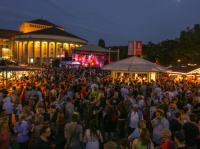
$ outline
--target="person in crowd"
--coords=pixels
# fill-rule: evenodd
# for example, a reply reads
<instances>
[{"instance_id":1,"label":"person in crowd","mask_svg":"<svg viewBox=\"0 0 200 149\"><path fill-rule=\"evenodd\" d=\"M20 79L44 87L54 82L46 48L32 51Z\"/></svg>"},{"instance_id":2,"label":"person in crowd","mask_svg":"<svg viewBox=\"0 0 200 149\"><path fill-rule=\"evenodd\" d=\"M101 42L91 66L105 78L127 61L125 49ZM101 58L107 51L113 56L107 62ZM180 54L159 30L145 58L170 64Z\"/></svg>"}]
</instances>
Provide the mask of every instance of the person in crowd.
<instances>
[{"instance_id":1,"label":"person in crowd","mask_svg":"<svg viewBox=\"0 0 200 149\"><path fill-rule=\"evenodd\" d=\"M128 116L128 135L129 135L137 128L138 122L139 120L143 119L143 115L137 104L134 104L132 110L129 111Z\"/></svg>"},{"instance_id":2,"label":"person in crowd","mask_svg":"<svg viewBox=\"0 0 200 149\"><path fill-rule=\"evenodd\" d=\"M8 125L8 118L6 114L6 111L2 109L0 109L0 149L9 149L10 147L11 136Z\"/></svg>"},{"instance_id":3,"label":"person in crowd","mask_svg":"<svg viewBox=\"0 0 200 149\"><path fill-rule=\"evenodd\" d=\"M71 122L72 115L74 111L74 106L71 102L71 98L69 97L67 97L66 102L65 109L64 113L65 111L65 115L67 122Z\"/></svg>"},{"instance_id":4,"label":"person in crowd","mask_svg":"<svg viewBox=\"0 0 200 149\"><path fill-rule=\"evenodd\" d=\"M15 115L15 119L17 122L20 114L21 114L22 110L22 104L20 102L19 98L16 98L13 106L13 114Z\"/></svg>"},{"instance_id":5,"label":"person in crowd","mask_svg":"<svg viewBox=\"0 0 200 149\"><path fill-rule=\"evenodd\" d=\"M66 143L66 141L64 133L64 129L66 122L64 113L61 111L59 111L57 116L56 125L55 137L56 141L56 148L59 149L64 149L64 147Z\"/></svg>"},{"instance_id":6,"label":"person in crowd","mask_svg":"<svg viewBox=\"0 0 200 149\"><path fill-rule=\"evenodd\" d=\"M105 143L106 142L110 140L113 140L114 138L114 134L116 131L116 129L118 121L118 110L116 104L113 100L108 100L106 104L107 104L105 109L104 112L105 110L104 125L105 139ZM113 123L112 120L113 117L112 117L114 114L117 115L117 121ZM110 139L109 137L110 134Z\"/></svg>"},{"instance_id":7,"label":"person in crowd","mask_svg":"<svg viewBox=\"0 0 200 149\"><path fill-rule=\"evenodd\" d=\"M169 128L169 129L172 133L177 131L181 131L182 129L182 125L183 127L182 122L182 113L178 111L178 112L175 113L175 118L169 121L169 125L170 123Z\"/></svg>"},{"instance_id":8,"label":"person in crowd","mask_svg":"<svg viewBox=\"0 0 200 149\"><path fill-rule=\"evenodd\" d=\"M169 129L169 122L164 116L164 111L160 109L158 109L156 113L156 118L154 118L151 122L153 129L153 135L152 133L153 137L152 135L153 142L155 147L160 145L162 140L162 130L165 129Z\"/></svg>"},{"instance_id":9,"label":"person in crowd","mask_svg":"<svg viewBox=\"0 0 200 149\"><path fill-rule=\"evenodd\" d=\"M193 98L188 98L188 101L186 105L189 109L189 111L188 115L191 115L189 114L193 113L194 107L193 102Z\"/></svg>"},{"instance_id":10,"label":"person in crowd","mask_svg":"<svg viewBox=\"0 0 200 149\"><path fill-rule=\"evenodd\" d=\"M103 142L103 138L100 130L98 130L98 124L96 119L92 119L94 120L90 121L90 125L89 130L88 128L85 132L83 141L87 143L86 145L86 149L99 149L100 144L104 143Z\"/></svg>"},{"instance_id":11,"label":"person in crowd","mask_svg":"<svg viewBox=\"0 0 200 149\"><path fill-rule=\"evenodd\" d=\"M178 132L174 132L173 135L175 139L175 141L177 145L177 149L189 149L189 145L188 147L185 143L185 136L183 132L181 131L176 131Z\"/></svg>"},{"instance_id":12,"label":"person in crowd","mask_svg":"<svg viewBox=\"0 0 200 149\"><path fill-rule=\"evenodd\" d=\"M12 122L12 117L13 109L13 105L12 105L10 96L8 96L8 92L6 89L3 93L3 105L2 109L6 110L6 113L9 118L9 124L13 123Z\"/></svg>"},{"instance_id":13,"label":"person in crowd","mask_svg":"<svg viewBox=\"0 0 200 149\"><path fill-rule=\"evenodd\" d=\"M135 140L133 139L139 138L141 133L140 133L142 128L146 128L146 121L144 120L139 120L138 123L138 127L133 131L131 135L128 136L128 140L131 141Z\"/></svg>"},{"instance_id":14,"label":"person in crowd","mask_svg":"<svg viewBox=\"0 0 200 149\"><path fill-rule=\"evenodd\" d=\"M197 149L197 145L196 142L197 136L199 133L199 128L196 123L197 118L196 114L192 113L189 117L190 117L190 122L186 122L183 126L184 134L185 132L185 138L186 136L185 142L189 147L189 149Z\"/></svg>"},{"instance_id":15,"label":"person in crowd","mask_svg":"<svg viewBox=\"0 0 200 149\"><path fill-rule=\"evenodd\" d=\"M132 144L132 149L144 149L151 148L151 145L153 148L153 144L150 139L150 134L147 128L142 128L141 131L140 137L134 140Z\"/></svg>"},{"instance_id":16,"label":"person in crowd","mask_svg":"<svg viewBox=\"0 0 200 149\"><path fill-rule=\"evenodd\" d=\"M40 115L39 115L36 117L35 118L34 122L35 121L30 131L30 133L31 131L28 145L28 149L34 149L34 146L38 139L39 139L40 135L40 129L44 126L43 121L44 123L43 117Z\"/></svg>"},{"instance_id":17,"label":"person in crowd","mask_svg":"<svg viewBox=\"0 0 200 149\"><path fill-rule=\"evenodd\" d=\"M190 110L186 105L183 109L183 116L182 114L183 123L190 122L189 114L190 112Z\"/></svg>"},{"instance_id":18,"label":"person in crowd","mask_svg":"<svg viewBox=\"0 0 200 149\"><path fill-rule=\"evenodd\" d=\"M147 122L147 124L149 126L149 122L150 122L149 116L150 117L150 114L149 113L150 111L149 111L148 103L145 100L141 109L143 115L143 118ZM148 127L149 128L149 127Z\"/></svg>"},{"instance_id":19,"label":"person in crowd","mask_svg":"<svg viewBox=\"0 0 200 149\"><path fill-rule=\"evenodd\" d=\"M117 143L113 141L108 141L108 142L104 144L104 149L117 149L118 147Z\"/></svg>"},{"instance_id":20,"label":"person in crowd","mask_svg":"<svg viewBox=\"0 0 200 149\"><path fill-rule=\"evenodd\" d=\"M76 112L74 112L72 116L72 122L66 124L64 129L65 133L65 138L67 141L66 146L65 144L65 149L81 149L81 143L83 140L83 130L82 126L77 124L77 120L79 119L79 114Z\"/></svg>"},{"instance_id":21,"label":"person in crowd","mask_svg":"<svg viewBox=\"0 0 200 149\"><path fill-rule=\"evenodd\" d=\"M124 127L127 121L127 113L128 115L127 111L124 101L120 101L117 107L119 111L120 114L119 115L118 122L119 136L121 139L125 137L125 127Z\"/></svg>"},{"instance_id":22,"label":"person in crowd","mask_svg":"<svg viewBox=\"0 0 200 149\"><path fill-rule=\"evenodd\" d=\"M16 122L15 131L17 135L17 141L19 144L20 149L27 149L28 147L28 141L29 137L28 135L29 131L28 128L28 124L25 120L24 121L25 117L24 115L20 115L19 118L20 119Z\"/></svg>"},{"instance_id":23,"label":"person in crowd","mask_svg":"<svg viewBox=\"0 0 200 149\"><path fill-rule=\"evenodd\" d=\"M156 148L161 149L172 149L173 144L172 146L171 134L172 135L170 130L166 129L163 129L162 132L162 141L159 147Z\"/></svg>"},{"instance_id":24,"label":"person in crowd","mask_svg":"<svg viewBox=\"0 0 200 149\"><path fill-rule=\"evenodd\" d=\"M176 114L179 110L176 106L175 102L171 101L170 104L167 114L168 121L169 120L171 120L175 118L175 112Z\"/></svg>"},{"instance_id":25,"label":"person in crowd","mask_svg":"<svg viewBox=\"0 0 200 149\"><path fill-rule=\"evenodd\" d=\"M16 86L12 86L12 89L10 93L11 100L13 103L17 102L15 101L18 97L17 90L16 91Z\"/></svg>"},{"instance_id":26,"label":"person in crowd","mask_svg":"<svg viewBox=\"0 0 200 149\"><path fill-rule=\"evenodd\" d=\"M39 139L35 145L35 148L33 149L52 149L51 146L49 139L51 132L51 130L49 126L48 125L44 125L40 130L40 135Z\"/></svg>"},{"instance_id":27,"label":"person in crowd","mask_svg":"<svg viewBox=\"0 0 200 149\"><path fill-rule=\"evenodd\" d=\"M23 115L24 119L24 121L26 121L28 126L28 130L32 129L31 128L31 127L33 120L33 116L34 114L32 110L31 112L31 107L29 106L24 106L22 109L22 113L19 115Z\"/></svg>"},{"instance_id":28,"label":"person in crowd","mask_svg":"<svg viewBox=\"0 0 200 149\"><path fill-rule=\"evenodd\" d=\"M156 115L156 111L158 110L159 104L158 103L154 103L150 108L150 115L149 113L150 117L150 120L154 119Z\"/></svg>"}]
</instances>

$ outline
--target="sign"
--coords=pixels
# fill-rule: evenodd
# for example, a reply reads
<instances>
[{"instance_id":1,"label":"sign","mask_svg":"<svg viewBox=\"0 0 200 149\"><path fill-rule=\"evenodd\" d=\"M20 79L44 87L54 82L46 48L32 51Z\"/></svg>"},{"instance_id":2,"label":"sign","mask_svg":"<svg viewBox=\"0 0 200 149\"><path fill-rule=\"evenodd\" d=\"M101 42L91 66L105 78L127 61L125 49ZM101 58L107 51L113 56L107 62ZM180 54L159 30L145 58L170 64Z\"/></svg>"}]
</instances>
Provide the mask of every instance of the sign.
<instances>
[{"instance_id":1,"label":"sign","mask_svg":"<svg viewBox=\"0 0 200 149\"><path fill-rule=\"evenodd\" d=\"M129 41L128 44L128 55L133 55L134 45L134 41Z\"/></svg>"},{"instance_id":2,"label":"sign","mask_svg":"<svg viewBox=\"0 0 200 149\"><path fill-rule=\"evenodd\" d=\"M135 55L139 56L142 55L142 41L130 41L128 44L128 55Z\"/></svg>"}]
</instances>

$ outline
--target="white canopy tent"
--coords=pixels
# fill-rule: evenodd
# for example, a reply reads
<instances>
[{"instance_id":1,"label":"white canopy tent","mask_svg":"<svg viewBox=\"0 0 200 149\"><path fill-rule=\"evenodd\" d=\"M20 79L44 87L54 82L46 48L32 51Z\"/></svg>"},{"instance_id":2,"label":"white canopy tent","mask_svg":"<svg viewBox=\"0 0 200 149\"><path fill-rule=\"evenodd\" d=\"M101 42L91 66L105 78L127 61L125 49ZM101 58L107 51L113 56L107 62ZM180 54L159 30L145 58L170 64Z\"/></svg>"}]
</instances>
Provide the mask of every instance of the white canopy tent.
<instances>
[{"instance_id":1,"label":"white canopy tent","mask_svg":"<svg viewBox=\"0 0 200 149\"><path fill-rule=\"evenodd\" d=\"M162 72L166 72L171 71L165 67L161 66L143 59L136 56L133 56L126 59L109 64L102 67L103 70L111 70L112 73L111 74L113 78L119 78L136 79L137 77L141 77L139 78L143 79L145 78L148 81L153 80L155 81L158 77L158 73Z\"/></svg>"}]
</instances>

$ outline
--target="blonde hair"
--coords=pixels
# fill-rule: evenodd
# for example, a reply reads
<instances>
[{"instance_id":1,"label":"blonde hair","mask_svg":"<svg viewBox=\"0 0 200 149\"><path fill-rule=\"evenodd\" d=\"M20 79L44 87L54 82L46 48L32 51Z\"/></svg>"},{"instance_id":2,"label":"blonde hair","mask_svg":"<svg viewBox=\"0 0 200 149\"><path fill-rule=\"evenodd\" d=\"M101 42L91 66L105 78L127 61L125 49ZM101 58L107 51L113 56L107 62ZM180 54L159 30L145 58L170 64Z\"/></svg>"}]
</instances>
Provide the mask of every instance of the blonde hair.
<instances>
[{"instance_id":1,"label":"blonde hair","mask_svg":"<svg viewBox=\"0 0 200 149\"><path fill-rule=\"evenodd\" d=\"M138 123L138 128L142 128L146 125L146 121L144 120L139 120Z\"/></svg>"},{"instance_id":2,"label":"blonde hair","mask_svg":"<svg viewBox=\"0 0 200 149\"><path fill-rule=\"evenodd\" d=\"M170 138L172 134L170 130L166 129L163 129L162 132L164 137L166 138Z\"/></svg>"}]
</instances>

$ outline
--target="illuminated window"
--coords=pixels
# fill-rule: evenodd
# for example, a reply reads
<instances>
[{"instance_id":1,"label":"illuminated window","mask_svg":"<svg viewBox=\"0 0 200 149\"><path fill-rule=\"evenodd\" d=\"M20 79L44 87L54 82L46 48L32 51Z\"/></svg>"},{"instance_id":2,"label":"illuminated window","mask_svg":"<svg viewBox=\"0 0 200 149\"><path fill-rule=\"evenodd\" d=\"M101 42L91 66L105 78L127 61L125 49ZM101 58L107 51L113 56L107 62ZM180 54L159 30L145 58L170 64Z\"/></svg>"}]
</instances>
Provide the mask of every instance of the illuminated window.
<instances>
[{"instance_id":1,"label":"illuminated window","mask_svg":"<svg viewBox=\"0 0 200 149\"><path fill-rule=\"evenodd\" d=\"M53 56L54 52L54 47L52 42L50 45L50 55Z\"/></svg>"}]
</instances>

